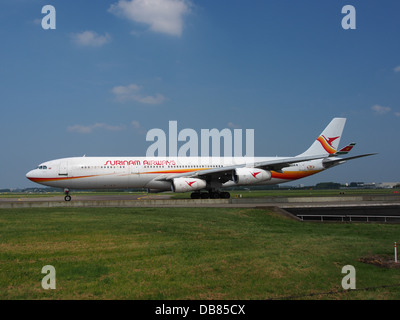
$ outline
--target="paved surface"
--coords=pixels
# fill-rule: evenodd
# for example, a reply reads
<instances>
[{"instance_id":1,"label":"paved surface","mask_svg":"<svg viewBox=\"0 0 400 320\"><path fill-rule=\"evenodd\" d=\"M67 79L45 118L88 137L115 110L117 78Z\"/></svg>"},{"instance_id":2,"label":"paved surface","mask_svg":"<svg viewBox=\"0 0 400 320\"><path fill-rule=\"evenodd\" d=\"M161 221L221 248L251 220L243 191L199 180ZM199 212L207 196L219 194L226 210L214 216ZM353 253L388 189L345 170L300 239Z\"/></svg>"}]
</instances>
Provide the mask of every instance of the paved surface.
<instances>
[{"instance_id":1,"label":"paved surface","mask_svg":"<svg viewBox=\"0 0 400 320\"><path fill-rule=\"evenodd\" d=\"M116 195L83 195L75 194L71 193L72 201L95 201L128 200L147 200L168 199L172 196L169 195L149 194L145 194L137 195L139 194ZM59 195L57 196L49 196L31 197L9 198L0 198L0 204L7 202L46 202L53 201L51 202L60 201L64 201L64 195Z\"/></svg>"},{"instance_id":2,"label":"paved surface","mask_svg":"<svg viewBox=\"0 0 400 320\"><path fill-rule=\"evenodd\" d=\"M340 211L340 208L354 209L365 208L387 208L391 207L392 213L400 215L400 196L372 196L320 197L285 197L251 198L211 199L170 199L171 195L163 194L145 194L99 195L80 195L71 193L72 201L66 202L63 195L32 198L0 198L0 208L17 208L40 207L194 207L246 207L250 208L265 207L276 207L288 210L291 208L298 208L309 209L316 208L334 210Z\"/></svg>"}]
</instances>

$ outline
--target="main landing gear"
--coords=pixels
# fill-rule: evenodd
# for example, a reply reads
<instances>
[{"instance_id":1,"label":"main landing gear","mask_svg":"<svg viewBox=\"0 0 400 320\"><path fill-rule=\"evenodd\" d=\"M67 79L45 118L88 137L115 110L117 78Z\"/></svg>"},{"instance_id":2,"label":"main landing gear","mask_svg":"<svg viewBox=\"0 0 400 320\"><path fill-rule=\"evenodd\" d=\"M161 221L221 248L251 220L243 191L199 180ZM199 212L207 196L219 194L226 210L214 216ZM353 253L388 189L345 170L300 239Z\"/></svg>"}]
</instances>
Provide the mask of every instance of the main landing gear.
<instances>
[{"instance_id":1,"label":"main landing gear","mask_svg":"<svg viewBox=\"0 0 400 320\"><path fill-rule=\"evenodd\" d=\"M230 197L230 193L228 192L211 191L209 192L193 192L191 195L191 199L229 199Z\"/></svg>"},{"instance_id":2,"label":"main landing gear","mask_svg":"<svg viewBox=\"0 0 400 320\"><path fill-rule=\"evenodd\" d=\"M67 189L64 189L64 193L66 194L64 198L65 201L71 201L71 196L69 194L69 189L65 188Z\"/></svg>"}]
</instances>

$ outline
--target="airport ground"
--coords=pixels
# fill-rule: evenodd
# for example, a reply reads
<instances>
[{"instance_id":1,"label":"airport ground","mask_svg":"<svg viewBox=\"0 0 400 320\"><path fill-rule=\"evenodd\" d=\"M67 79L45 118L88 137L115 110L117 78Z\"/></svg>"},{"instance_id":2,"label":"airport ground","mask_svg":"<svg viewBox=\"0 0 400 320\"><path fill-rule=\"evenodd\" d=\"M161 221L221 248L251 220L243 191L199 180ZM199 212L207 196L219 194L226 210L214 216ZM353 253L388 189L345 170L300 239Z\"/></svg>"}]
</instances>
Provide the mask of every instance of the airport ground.
<instances>
[{"instance_id":1,"label":"airport ground","mask_svg":"<svg viewBox=\"0 0 400 320\"><path fill-rule=\"evenodd\" d=\"M400 222L400 196L397 190L381 189L360 189L358 190L268 190L250 191L246 190L231 192L232 197L228 199L191 199L190 193L177 194L169 193L149 194L145 192L72 192L73 201L63 201L63 193L49 193L29 194L23 193L19 194L13 193L0 195L0 208L16 208L79 207L192 207L258 208L263 207L277 207L287 211L286 214L292 214L303 220L315 220L326 221L331 220L350 221L354 220L352 216L357 215L357 220L395 222Z\"/></svg>"},{"instance_id":2,"label":"airport ground","mask_svg":"<svg viewBox=\"0 0 400 320\"><path fill-rule=\"evenodd\" d=\"M258 190L238 190L230 191L232 199L237 197L248 198L279 197L300 197L304 196L309 197L332 196L336 196L340 195L344 196L367 195L394 195L400 193L400 189L350 189L342 190L338 189L326 190L321 190L311 188L307 189L288 189ZM71 195L88 196L132 196L132 200L136 197L157 198L164 196L175 199L190 199L190 193L172 193L170 192L154 194L149 194L146 192L116 191L76 191L72 190ZM0 193L0 200L8 198L12 199L17 198L23 199L30 198L36 198L59 197L64 198L64 192L45 192L43 189L41 192L33 193L34 192L29 193L25 192L21 193L13 192Z\"/></svg>"},{"instance_id":3,"label":"airport ground","mask_svg":"<svg viewBox=\"0 0 400 320\"><path fill-rule=\"evenodd\" d=\"M395 241L400 242L400 223L325 223L303 222L283 216L272 206L239 207L229 206L202 207L195 205L183 207L64 207L0 209L0 258L2 272L0 276L0 299L220 299L225 300L246 299L323 299L358 300L362 299L395 300L400 298L400 270L393 260L393 245ZM41 286L41 268L46 265L53 265L57 272L57 290L44 290ZM341 283L344 276L341 272L344 265L353 265L356 270L356 290L343 290ZM71 202L80 201L77 197L108 196L115 197L127 195L76 195ZM25 202L19 197L11 200L16 203ZM58 200L49 201L41 199L46 202L64 203Z\"/></svg>"}]
</instances>

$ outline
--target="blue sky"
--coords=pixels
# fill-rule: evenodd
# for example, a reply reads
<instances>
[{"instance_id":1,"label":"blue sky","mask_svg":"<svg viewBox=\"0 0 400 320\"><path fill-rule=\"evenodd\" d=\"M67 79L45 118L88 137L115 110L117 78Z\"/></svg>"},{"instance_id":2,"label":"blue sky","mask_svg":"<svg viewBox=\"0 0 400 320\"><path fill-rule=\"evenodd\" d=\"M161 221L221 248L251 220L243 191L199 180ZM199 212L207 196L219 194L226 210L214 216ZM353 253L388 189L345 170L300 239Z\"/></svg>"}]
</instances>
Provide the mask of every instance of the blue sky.
<instances>
[{"instance_id":1,"label":"blue sky","mask_svg":"<svg viewBox=\"0 0 400 320\"><path fill-rule=\"evenodd\" d=\"M168 120L178 120L178 129L193 128L200 134L201 129L255 129L255 156L291 156L303 152L320 133L333 117L347 117L347 123L340 145L355 141L354 154L378 152L376 156L353 161L298 182L306 184L330 181L343 182L362 181L369 182L400 181L399 159L400 107L400 1L329 1L308 0L300 1L264 0L256 1L220 0L216 1L162 0L70 0L5 0L0 2L0 80L0 131L2 144L0 162L0 189L36 186L25 178L25 173L42 161L71 156L143 156L151 143L145 140L147 131L156 127L168 131ZM343 30L341 7L350 4L356 8L356 30ZM49 4L56 8L56 30L42 29L42 7Z\"/></svg>"}]
</instances>

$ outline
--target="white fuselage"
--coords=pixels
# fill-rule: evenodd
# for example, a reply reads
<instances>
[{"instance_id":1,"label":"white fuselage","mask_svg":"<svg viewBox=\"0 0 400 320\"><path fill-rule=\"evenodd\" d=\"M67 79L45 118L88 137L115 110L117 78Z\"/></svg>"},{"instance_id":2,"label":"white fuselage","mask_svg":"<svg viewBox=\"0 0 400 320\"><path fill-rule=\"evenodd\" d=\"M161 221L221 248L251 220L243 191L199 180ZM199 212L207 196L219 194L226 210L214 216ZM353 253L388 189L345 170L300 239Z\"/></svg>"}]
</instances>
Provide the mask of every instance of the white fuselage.
<instances>
[{"instance_id":1,"label":"white fuselage","mask_svg":"<svg viewBox=\"0 0 400 320\"><path fill-rule=\"evenodd\" d=\"M143 188L162 190L171 190L171 182L161 178L183 173L194 172L211 169L256 162L280 159L282 157L258 157L254 158L232 157L177 157L173 158L151 157L74 157L54 160L43 163L33 170L27 173L27 178L34 182L53 187L79 189ZM271 171L272 176L270 180L259 183L255 182L256 185L266 185L277 184L294 180L314 174L324 170L322 159L295 163L283 169L279 172ZM240 184L231 181L223 182L220 187L229 187Z\"/></svg>"}]
</instances>

